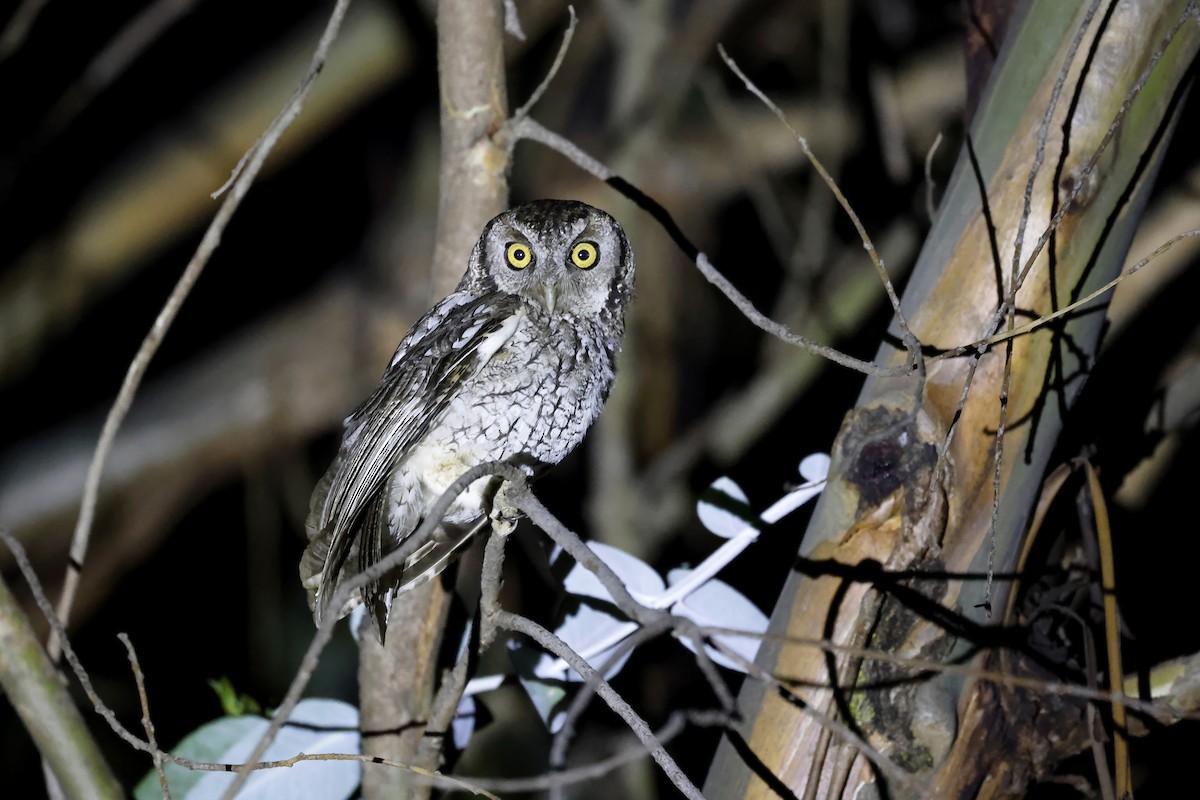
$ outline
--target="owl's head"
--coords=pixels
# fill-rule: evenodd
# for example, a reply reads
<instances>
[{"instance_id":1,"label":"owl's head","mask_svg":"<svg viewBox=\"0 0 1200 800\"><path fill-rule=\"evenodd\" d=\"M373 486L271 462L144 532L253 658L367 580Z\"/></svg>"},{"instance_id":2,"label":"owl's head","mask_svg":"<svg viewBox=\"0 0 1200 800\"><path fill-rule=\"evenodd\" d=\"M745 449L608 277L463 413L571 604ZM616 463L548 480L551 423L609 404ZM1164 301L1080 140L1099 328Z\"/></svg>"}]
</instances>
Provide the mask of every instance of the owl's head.
<instances>
[{"instance_id":1,"label":"owl's head","mask_svg":"<svg viewBox=\"0 0 1200 800\"><path fill-rule=\"evenodd\" d=\"M476 294L499 291L537 304L553 315L612 316L619 322L633 289L634 259L631 246L622 228L610 214L578 201L537 200L510 209L489 221L474 249L459 289Z\"/></svg>"}]
</instances>

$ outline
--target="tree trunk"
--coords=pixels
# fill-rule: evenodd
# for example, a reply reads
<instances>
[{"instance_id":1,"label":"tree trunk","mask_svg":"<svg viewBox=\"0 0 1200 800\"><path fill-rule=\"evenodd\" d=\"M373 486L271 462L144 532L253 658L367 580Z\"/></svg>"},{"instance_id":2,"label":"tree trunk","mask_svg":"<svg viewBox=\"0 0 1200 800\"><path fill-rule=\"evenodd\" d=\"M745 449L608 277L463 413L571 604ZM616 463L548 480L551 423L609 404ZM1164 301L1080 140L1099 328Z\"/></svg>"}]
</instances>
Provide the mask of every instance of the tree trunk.
<instances>
[{"instance_id":1,"label":"tree trunk","mask_svg":"<svg viewBox=\"0 0 1200 800\"><path fill-rule=\"evenodd\" d=\"M1035 664L994 649L1006 616L1033 505L1065 418L1093 363L1105 317L1093 310L984 349L930 362L927 377L869 378L835 441L831 478L803 541L799 559L772 615L769 638L760 651L759 664L786 684L783 689L748 680L738 701L746 722L720 746L705 789L709 797L777 797L783 788L803 797L1017 797L1047 768L1090 738L1079 703L956 674L929 672L892 662L839 655L797 642L815 639L902 656L1037 676ZM963 151L902 302L911 329L927 349L961 346L1061 308L1118 275L1169 136L1200 38L1190 5L1182 0L1110 3L1031 0L1018 7L970 131L975 161ZM914 778L911 785L891 781L844 737L819 725L811 711L834 717ZM1065 207L1063 218L1017 289L1015 319L1001 306L1054 213ZM876 363L902 365L904 350L885 343ZM1090 173L1087 165L1118 118Z\"/></svg>"}]
</instances>

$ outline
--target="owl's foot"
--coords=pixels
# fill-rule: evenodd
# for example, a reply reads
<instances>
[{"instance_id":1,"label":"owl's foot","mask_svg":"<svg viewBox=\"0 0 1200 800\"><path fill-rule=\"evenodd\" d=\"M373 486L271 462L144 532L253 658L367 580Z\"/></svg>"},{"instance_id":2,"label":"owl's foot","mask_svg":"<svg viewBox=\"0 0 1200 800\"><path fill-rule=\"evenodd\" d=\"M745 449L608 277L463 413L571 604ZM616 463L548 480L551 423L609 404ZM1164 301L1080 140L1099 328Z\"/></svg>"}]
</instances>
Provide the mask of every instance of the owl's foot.
<instances>
[{"instance_id":1,"label":"owl's foot","mask_svg":"<svg viewBox=\"0 0 1200 800\"><path fill-rule=\"evenodd\" d=\"M498 506L494 506L489 516L491 521L492 530L502 536L506 536L513 532L516 528L520 519L524 515L514 507L502 508Z\"/></svg>"},{"instance_id":2,"label":"owl's foot","mask_svg":"<svg viewBox=\"0 0 1200 800\"><path fill-rule=\"evenodd\" d=\"M519 521L524 515L520 510L509 501L506 491L508 487L506 483L497 493L493 501L489 516L494 531L502 536L506 536L515 530Z\"/></svg>"}]
</instances>

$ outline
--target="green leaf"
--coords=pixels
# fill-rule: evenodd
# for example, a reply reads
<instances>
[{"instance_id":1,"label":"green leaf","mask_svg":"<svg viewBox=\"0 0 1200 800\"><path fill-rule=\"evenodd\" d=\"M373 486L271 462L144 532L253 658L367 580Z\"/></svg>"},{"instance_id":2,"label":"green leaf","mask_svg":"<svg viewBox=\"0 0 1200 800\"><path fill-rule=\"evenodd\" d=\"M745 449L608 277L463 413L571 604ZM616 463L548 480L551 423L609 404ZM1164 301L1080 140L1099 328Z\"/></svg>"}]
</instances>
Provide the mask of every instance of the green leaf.
<instances>
[{"instance_id":1,"label":"green leaf","mask_svg":"<svg viewBox=\"0 0 1200 800\"><path fill-rule=\"evenodd\" d=\"M208 681L209 685L217 695L225 715L235 717L250 714L262 714L262 709L259 703L248 695L238 693L227 676L223 676L218 679L212 679Z\"/></svg>"}]
</instances>

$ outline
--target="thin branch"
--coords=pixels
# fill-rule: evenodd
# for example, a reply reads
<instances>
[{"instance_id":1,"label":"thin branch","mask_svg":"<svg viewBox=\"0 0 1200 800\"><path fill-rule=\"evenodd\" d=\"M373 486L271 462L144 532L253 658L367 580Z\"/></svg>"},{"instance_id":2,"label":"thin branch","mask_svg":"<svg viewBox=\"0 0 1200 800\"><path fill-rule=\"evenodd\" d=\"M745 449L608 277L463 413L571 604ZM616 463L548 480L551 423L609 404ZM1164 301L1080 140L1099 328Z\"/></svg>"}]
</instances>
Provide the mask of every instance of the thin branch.
<instances>
[{"instance_id":1,"label":"thin branch","mask_svg":"<svg viewBox=\"0 0 1200 800\"><path fill-rule=\"evenodd\" d=\"M1154 251L1134 264L1124 272L1082 298L1050 314L1038 318L1018 327L1004 331L966 346L960 350L980 348L1030 333L1051 322L1071 314L1112 290L1119 284L1168 251L1179 241L1200 236L1200 229L1194 229L1176 235L1162 244ZM933 361L949 357L949 353L933 356Z\"/></svg>"},{"instance_id":2,"label":"thin branch","mask_svg":"<svg viewBox=\"0 0 1200 800\"><path fill-rule=\"evenodd\" d=\"M1089 178L1103 154L1122 125L1123 120L1176 35L1189 18L1200 15L1195 0L1190 0L1164 38L1158 50L1153 54L1127 94L1096 149L1080 169L1072 188L1036 243L1011 290L1011 301L1015 303L1015 294L1033 267L1042 250L1068 211L1074 207L1075 201L1089 183Z\"/></svg>"},{"instance_id":3,"label":"thin branch","mask_svg":"<svg viewBox=\"0 0 1200 800\"><path fill-rule=\"evenodd\" d=\"M150 713L148 699L142 670L136 652L128 635L122 632L118 634L118 638L126 648L137 690L142 711L142 722L148 743L153 750L152 757L154 768L158 776L161 790L164 800L172 800L168 781L164 770L162 754L157 742L155 730Z\"/></svg>"},{"instance_id":4,"label":"thin branch","mask_svg":"<svg viewBox=\"0 0 1200 800\"><path fill-rule=\"evenodd\" d=\"M37 605L62 643L64 656L97 714L101 716L115 733L132 747L189 770L221 772L250 771L288 767L306 760L351 760L366 763L377 763L414 772L431 785L465 790L495 799L493 795L464 781L432 771L371 756L355 754L301 754L285 759L273 761L250 761L240 764L194 761L154 748L150 743L139 738L122 725L114 713L97 694L89 676L78 657L21 544L6 531L0 528L0 538L10 550L18 567L26 581ZM307 660L314 651L318 654L328 640L328 636L321 640L321 630L332 631L336 621L331 614L327 628L319 629L306 655L306 662L293 680L293 685L306 685L315 664L315 656L309 666ZM270 724L277 732L287 721L275 725L285 707L280 706ZM91 798L97 796L93 790L78 796ZM115 787L112 797L122 797L119 787ZM285 711L289 715L296 705L293 701Z\"/></svg>"},{"instance_id":5,"label":"thin branch","mask_svg":"<svg viewBox=\"0 0 1200 800\"><path fill-rule=\"evenodd\" d=\"M520 119L526 117L547 90L557 74L569 49L574 34L578 19L573 5L568 5L569 21L558 51L550 68L540 83L531 94L525 103L513 113L512 119ZM515 8L510 15L508 10L512 0L506 0L506 26L508 19L515 18Z\"/></svg>"},{"instance_id":6,"label":"thin branch","mask_svg":"<svg viewBox=\"0 0 1200 800\"><path fill-rule=\"evenodd\" d=\"M706 635L701 627L686 618L676 618L675 636L686 637L691 641L698 666L705 677L725 712L732 716L736 714L736 699L720 674L707 649Z\"/></svg>"},{"instance_id":7,"label":"thin branch","mask_svg":"<svg viewBox=\"0 0 1200 800\"><path fill-rule=\"evenodd\" d=\"M860 219L836 182L810 148L805 138L792 125L781 109L747 76L727 53L722 45L718 44L717 49L722 59L729 68L743 83L747 89L766 105L797 140L803 153L826 184L853 224L879 276L892 307L894 316L909 355L909 365L918 367L923 377L923 361L921 357L921 343L909 328L903 313L899 297L870 237Z\"/></svg>"},{"instance_id":8,"label":"thin branch","mask_svg":"<svg viewBox=\"0 0 1200 800\"><path fill-rule=\"evenodd\" d=\"M682 771L646 723L619 693L564 641L538 624L521 616L502 610L496 616L496 624L500 627L525 635L533 640L546 650L561 658L586 680L596 682L597 692L608 705L626 724L649 751L651 756L659 765L673 785L690 800L704 800L701 792Z\"/></svg>"},{"instance_id":9,"label":"thin branch","mask_svg":"<svg viewBox=\"0 0 1200 800\"><path fill-rule=\"evenodd\" d=\"M114 440L128 412L146 371L187 296L220 242L224 229L242 201L275 144L301 111L305 99L324 64L330 47L336 37L351 0L337 0L325 29L316 47L307 72L298 89L260 139L246 154L247 162L202 238L201 242L162 308L129 367L117 397L108 413L88 471L78 519L69 552L69 558L57 615L65 627L69 620L92 530L102 473ZM56 637L52 636L48 649L52 659L57 660L60 646Z\"/></svg>"},{"instance_id":10,"label":"thin branch","mask_svg":"<svg viewBox=\"0 0 1200 800\"><path fill-rule=\"evenodd\" d=\"M603 181L651 215L668 234L679 248L695 265L704 277L712 284L755 326L787 343L803 348L814 354L856 371L871 375L894 376L910 374L916 368L911 364L887 368L843 354L835 349L812 341L794 332L788 327L765 316L739 291L683 233L664 207L619 176L605 165L564 137L547 129L531 118L513 119L507 133L511 144L523 139L537 142L559 153L588 173Z\"/></svg>"},{"instance_id":11,"label":"thin branch","mask_svg":"<svg viewBox=\"0 0 1200 800\"><path fill-rule=\"evenodd\" d=\"M658 626L664 618L671 619L669 612L649 608L635 600L619 576L590 548L578 536L559 521L526 486L515 486L507 490L510 502L521 511L557 545L583 567L594 574L622 612L632 620L643 626Z\"/></svg>"},{"instance_id":12,"label":"thin branch","mask_svg":"<svg viewBox=\"0 0 1200 800\"><path fill-rule=\"evenodd\" d=\"M497 791L510 792L552 791L555 787L575 785L604 777L622 766L644 758L647 754L646 748L639 743L596 763L554 772L544 775L526 778L493 778L474 776L468 778L473 784ZM707 711L675 711L661 728L654 732L656 740L665 745L685 730L688 723L704 727L727 727L731 721L729 717L719 712Z\"/></svg>"},{"instance_id":13,"label":"thin branch","mask_svg":"<svg viewBox=\"0 0 1200 800\"><path fill-rule=\"evenodd\" d=\"M42 755L48 788L56 784L68 798L121 798L123 794L58 672L47 657L19 604L4 581L0 577L0 688ZM7 542L15 542L7 532L0 528L0 534ZM28 563L22 554L17 563Z\"/></svg>"},{"instance_id":14,"label":"thin branch","mask_svg":"<svg viewBox=\"0 0 1200 800\"><path fill-rule=\"evenodd\" d=\"M652 627L640 627L632 634L620 642L595 672L593 676L583 682L576 692L564 716L562 724L553 738L549 756L549 765L552 772L561 772L565 766L568 749L575 733L576 723L590 705L597 692L598 682L612 667L617 665L642 644L660 635L670 622L665 619L662 624ZM550 800L562 800L563 785L550 788Z\"/></svg>"},{"instance_id":15,"label":"thin branch","mask_svg":"<svg viewBox=\"0 0 1200 800\"><path fill-rule=\"evenodd\" d=\"M1004 687L1029 689L1051 696L1068 696L1086 700L1117 704L1166 724L1185 719L1200 719L1200 712L1182 712L1166 703L1147 701L1122 693L1115 693L1087 686L1018 675L1010 672L983 669L969 664L949 663L896 654L891 652L837 643L826 639L815 639L704 625L701 629L709 637L738 637L775 642L788 647L808 647L835 654L849 656L863 660L907 666L920 673L931 672L944 673L988 681ZM789 682L785 676L775 676L779 681Z\"/></svg>"}]
</instances>

